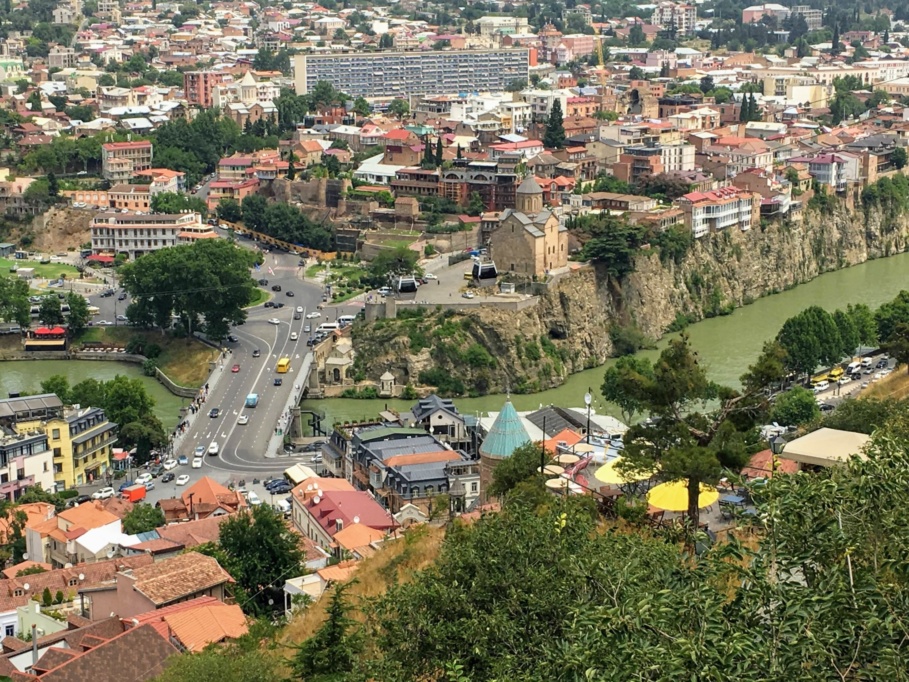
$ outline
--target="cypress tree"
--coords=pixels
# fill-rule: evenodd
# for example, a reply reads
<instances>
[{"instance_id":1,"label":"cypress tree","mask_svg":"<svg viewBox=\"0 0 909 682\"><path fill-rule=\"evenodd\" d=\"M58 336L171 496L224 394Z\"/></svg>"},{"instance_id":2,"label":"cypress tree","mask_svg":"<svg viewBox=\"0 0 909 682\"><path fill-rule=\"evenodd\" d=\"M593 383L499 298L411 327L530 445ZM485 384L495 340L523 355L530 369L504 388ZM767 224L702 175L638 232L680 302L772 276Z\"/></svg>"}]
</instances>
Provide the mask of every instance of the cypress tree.
<instances>
[{"instance_id":1,"label":"cypress tree","mask_svg":"<svg viewBox=\"0 0 909 682\"><path fill-rule=\"evenodd\" d=\"M443 160L443 147L442 142L440 134L437 139L435 155L435 163L437 167L441 167Z\"/></svg>"}]
</instances>

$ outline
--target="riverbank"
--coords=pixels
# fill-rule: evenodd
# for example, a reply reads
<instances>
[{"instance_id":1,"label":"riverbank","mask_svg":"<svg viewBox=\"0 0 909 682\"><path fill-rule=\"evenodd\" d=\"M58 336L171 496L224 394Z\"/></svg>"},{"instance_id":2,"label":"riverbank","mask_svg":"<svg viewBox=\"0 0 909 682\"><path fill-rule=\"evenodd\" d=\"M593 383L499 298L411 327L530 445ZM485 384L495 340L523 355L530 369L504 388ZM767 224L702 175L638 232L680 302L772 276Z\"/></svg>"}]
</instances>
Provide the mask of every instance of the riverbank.
<instances>
[{"instance_id":1,"label":"riverbank","mask_svg":"<svg viewBox=\"0 0 909 682\"><path fill-rule=\"evenodd\" d=\"M706 366L711 379L726 385L738 385L739 378L759 354L764 343L776 335L785 320L813 304L831 311L852 304L864 303L874 308L892 299L903 289L909 288L909 254L901 253L821 275L807 283L757 300L727 315L704 320L690 325L686 330L701 362ZM510 396L517 409L528 410L549 404L571 407L583 406L583 397L589 386L593 391L596 411L620 416L598 394L605 370L613 360L608 360L606 364L569 375L561 386L537 393ZM327 426L337 421L375 417L386 404L393 409L409 409L413 401L384 400L327 399L304 401L303 407L325 413ZM455 399L458 409L467 414L500 410L506 395L497 393L480 397ZM656 350L639 352L654 359L662 347L678 334L669 334L659 342Z\"/></svg>"}]
</instances>

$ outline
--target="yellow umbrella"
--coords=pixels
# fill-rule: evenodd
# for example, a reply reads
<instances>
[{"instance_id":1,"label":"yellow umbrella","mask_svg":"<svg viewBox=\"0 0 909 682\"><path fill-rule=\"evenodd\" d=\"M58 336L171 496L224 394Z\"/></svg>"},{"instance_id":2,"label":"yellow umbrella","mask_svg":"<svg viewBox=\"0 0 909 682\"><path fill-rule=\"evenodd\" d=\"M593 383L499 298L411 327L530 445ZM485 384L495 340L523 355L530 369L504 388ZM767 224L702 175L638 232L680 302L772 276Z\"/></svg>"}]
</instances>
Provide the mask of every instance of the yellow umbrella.
<instances>
[{"instance_id":1,"label":"yellow umbrella","mask_svg":"<svg viewBox=\"0 0 909 682\"><path fill-rule=\"evenodd\" d=\"M622 473L615 468L622 458L616 458L599 468L595 474L595 478L599 481L611 485L623 485L629 483L643 481L649 479L654 473L645 471Z\"/></svg>"},{"instance_id":2,"label":"yellow umbrella","mask_svg":"<svg viewBox=\"0 0 909 682\"><path fill-rule=\"evenodd\" d=\"M554 458L554 461L558 462L559 464L566 465L577 463L581 458L577 455L571 454L560 454Z\"/></svg>"},{"instance_id":3,"label":"yellow umbrella","mask_svg":"<svg viewBox=\"0 0 909 682\"><path fill-rule=\"evenodd\" d=\"M552 476L559 476L564 473L564 467L557 465L549 464L544 467L538 467L536 471Z\"/></svg>"},{"instance_id":4,"label":"yellow umbrella","mask_svg":"<svg viewBox=\"0 0 909 682\"><path fill-rule=\"evenodd\" d=\"M575 444L573 451L577 454L583 454L592 452L596 451L594 447L588 443L582 443Z\"/></svg>"},{"instance_id":5,"label":"yellow umbrella","mask_svg":"<svg viewBox=\"0 0 909 682\"><path fill-rule=\"evenodd\" d=\"M677 512L688 511L688 498L687 479L664 483L654 487L647 494L648 502L655 507L666 511ZM701 483L697 507L702 508L715 504L719 498L719 493L715 487Z\"/></svg>"},{"instance_id":6,"label":"yellow umbrella","mask_svg":"<svg viewBox=\"0 0 909 682\"><path fill-rule=\"evenodd\" d=\"M563 491L569 488L570 481L565 478L560 477L556 478L550 479L545 482L545 486L550 489L554 490Z\"/></svg>"}]
</instances>

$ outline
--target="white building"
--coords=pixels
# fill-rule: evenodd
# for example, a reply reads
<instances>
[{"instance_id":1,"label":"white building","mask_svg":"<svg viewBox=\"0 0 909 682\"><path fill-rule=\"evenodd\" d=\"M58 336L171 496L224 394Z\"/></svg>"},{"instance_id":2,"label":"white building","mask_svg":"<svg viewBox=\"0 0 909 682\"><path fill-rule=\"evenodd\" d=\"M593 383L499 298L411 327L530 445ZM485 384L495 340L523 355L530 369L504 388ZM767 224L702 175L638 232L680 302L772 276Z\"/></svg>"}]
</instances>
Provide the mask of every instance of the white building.
<instances>
[{"instance_id":1,"label":"white building","mask_svg":"<svg viewBox=\"0 0 909 682\"><path fill-rule=\"evenodd\" d=\"M164 248L190 243L199 239L218 238L209 226L202 223L201 216L195 213L179 214L150 214L105 212L99 214L92 220L91 229L92 253L97 254L116 254L125 253L131 261L138 256Z\"/></svg>"},{"instance_id":2,"label":"white building","mask_svg":"<svg viewBox=\"0 0 909 682\"><path fill-rule=\"evenodd\" d=\"M694 238L701 238L709 233L736 227L743 231L750 230L759 213L760 203L760 195L749 193L734 187L729 186L706 192L692 192L681 197L678 202L684 213L686 227L691 228Z\"/></svg>"},{"instance_id":3,"label":"white building","mask_svg":"<svg viewBox=\"0 0 909 682\"><path fill-rule=\"evenodd\" d=\"M677 33L681 35L689 34L694 32L697 18L696 6L692 4L665 1L657 4L652 15L651 23L666 29L674 26Z\"/></svg>"}]
</instances>

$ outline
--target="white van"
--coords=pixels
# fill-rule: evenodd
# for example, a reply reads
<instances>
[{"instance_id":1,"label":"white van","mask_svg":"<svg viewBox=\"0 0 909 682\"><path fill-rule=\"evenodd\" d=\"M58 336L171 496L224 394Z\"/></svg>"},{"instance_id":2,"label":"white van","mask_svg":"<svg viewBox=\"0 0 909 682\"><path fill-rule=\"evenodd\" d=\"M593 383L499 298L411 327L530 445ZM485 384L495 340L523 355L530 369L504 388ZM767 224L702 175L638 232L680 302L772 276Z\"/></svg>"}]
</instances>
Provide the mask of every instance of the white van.
<instances>
[{"instance_id":1,"label":"white van","mask_svg":"<svg viewBox=\"0 0 909 682\"><path fill-rule=\"evenodd\" d=\"M345 315L340 317L336 320L342 328L347 326L353 323L356 318L354 315Z\"/></svg>"},{"instance_id":2,"label":"white van","mask_svg":"<svg viewBox=\"0 0 909 682\"><path fill-rule=\"evenodd\" d=\"M219 454L219 446L217 442L213 441L209 446L207 451L209 455L216 456Z\"/></svg>"},{"instance_id":3,"label":"white van","mask_svg":"<svg viewBox=\"0 0 909 682\"><path fill-rule=\"evenodd\" d=\"M865 368L871 368L873 365L873 358L871 357L864 357L861 362L861 366Z\"/></svg>"},{"instance_id":4,"label":"white van","mask_svg":"<svg viewBox=\"0 0 909 682\"><path fill-rule=\"evenodd\" d=\"M829 381L824 380L819 382L813 386L813 390L816 394L824 391L828 389L830 385Z\"/></svg>"},{"instance_id":5,"label":"white van","mask_svg":"<svg viewBox=\"0 0 909 682\"><path fill-rule=\"evenodd\" d=\"M856 372L862 367L862 363L859 361L853 361L848 365L846 369L846 373L850 375Z\"/></svg>"},{"instance_id":6,"label":"white van","mask_svg":"<svg viewBox=\"0 0 909 682\"><path fill-rule=\"evenodd\" d=\"M331 333L340 329L340 324L336 323L322 323L317 327L316 331L326 333L326 334Z\"/></svg>"}]
</instances>

